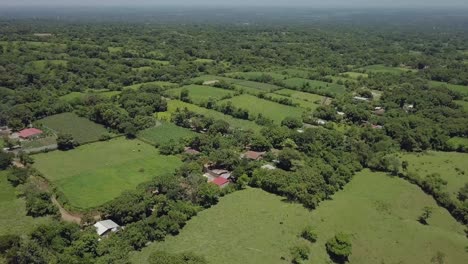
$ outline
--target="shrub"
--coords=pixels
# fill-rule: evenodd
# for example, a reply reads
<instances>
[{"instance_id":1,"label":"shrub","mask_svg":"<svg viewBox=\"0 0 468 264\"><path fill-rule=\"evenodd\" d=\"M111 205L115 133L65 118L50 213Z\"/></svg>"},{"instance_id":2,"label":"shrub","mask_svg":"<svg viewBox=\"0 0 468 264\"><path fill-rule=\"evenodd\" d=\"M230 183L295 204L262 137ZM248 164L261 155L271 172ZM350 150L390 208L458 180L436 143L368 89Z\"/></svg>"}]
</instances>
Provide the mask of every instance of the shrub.
<instances>
[{"instance_id":1,"label":"shrub","mask_svg":"<svg viewBox=\"0 0 468 264\"><path fill-rule=\"evenodd\" d=\"M338 233L332 238L327 241L326 245L326 249L328 253L333 260L338 263L343 263L347 261L350 254L351 254L352 250L352 246L349 235L344 234L342 233Z\"/></svg>"}]
</instances>

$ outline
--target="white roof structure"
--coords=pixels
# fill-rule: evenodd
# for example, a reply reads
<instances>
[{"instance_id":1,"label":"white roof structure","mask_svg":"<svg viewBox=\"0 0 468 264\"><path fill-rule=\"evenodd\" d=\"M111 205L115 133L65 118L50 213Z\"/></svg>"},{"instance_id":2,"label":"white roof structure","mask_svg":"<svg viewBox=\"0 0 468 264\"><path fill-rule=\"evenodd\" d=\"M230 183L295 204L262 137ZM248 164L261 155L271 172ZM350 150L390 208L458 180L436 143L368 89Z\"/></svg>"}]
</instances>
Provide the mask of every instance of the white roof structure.
<instances>
[{"instance_id":1,"label":"white roof structure","mask_svg":"<svg viewBox=\"0 0 468 264\"><path fill-rule=\"evenodd\" d=\"M276 169L276 167L270 164L266 164L260 167L263 169L272 170L274 170Z\"/></svg>"},{"instance_id":2,"label":"white roof structure","mask_svg":"<svg viewBox=\"0 0 468 264\"><path fill-rule=\"evenodd\" d=\"M120 226L111 220L102 220L104 221L100 221L94 224L94 228L95 227L98 234L98 235L102 236L103 235L109 231L116 232L120 227Z\"/></svg>"}]
</instances>

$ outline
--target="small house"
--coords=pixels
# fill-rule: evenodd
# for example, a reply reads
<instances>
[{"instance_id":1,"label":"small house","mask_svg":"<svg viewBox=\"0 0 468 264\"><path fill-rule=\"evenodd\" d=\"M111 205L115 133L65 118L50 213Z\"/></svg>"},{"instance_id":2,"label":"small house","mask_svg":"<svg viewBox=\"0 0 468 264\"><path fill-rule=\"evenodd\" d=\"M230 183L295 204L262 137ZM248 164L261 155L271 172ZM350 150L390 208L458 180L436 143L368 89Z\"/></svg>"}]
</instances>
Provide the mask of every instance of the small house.
<instances>
[{"instance_id":1,"label":"small house","mask_svg":"<svg viewBox=\"0 0 468 264\"><path fill-rule=\"evenodd\" d=\"M188 147L187 146L184 150L185 153L191 155L199 155L200 153L200 152L192 148Z\"/></svg>"},{"instance_id":2,"label":"small house","mask_svg":"<svg viewBox=\"0 0 468 264\"><path fill-rule=\"evenodd\" d=\"M33 128L26 128L28 129L24 129L20 131L19 132L19 138L24 140L33 139L38 137L43 134L43 131L39 129Z\"/></svg>"},{"instance_id":3,"label":"small house","mask_svg":"<svg viewBox=\"0 0 468 264\"><path fill-rule=\"evenodd\" d=\"M270 170L275 170L276 168L274 165L270 164L266 164L260 167L263 169Z\"/></svg>"},{"instance_id":4,"label":"small house","mask_svg":"<svg viewBox=\"0 0 468 264\"><path fill-rule=\"evenodd\" d=\"M265 154L265 152L251 151L250 150L246 152L243 155L243 157L251 160L258 160L262 159L264 154Z\"/></svg>"},{"instance_id":5,"label":"small house","mask_svg":"<svg viewBox=\"0 0 468 264\"><path fill-rule=\"evenodd\" d=\"M211 182L221 188L223 188L227 186L230 182L229 180L222 177L219 177L215 179Z\"/></svg>"},{"instance_id":6,"label":"small house","mask_svg":"<svg viewBox=\"0 0 468 264\"><path fill-rule=\"evenodd\" d=\"M94 225L99 236L105 236L109 234L111 232L117 232L120 228L120 226L113 221L111 220L104 220L96 223Z\"/></svg>"}]
</instances>

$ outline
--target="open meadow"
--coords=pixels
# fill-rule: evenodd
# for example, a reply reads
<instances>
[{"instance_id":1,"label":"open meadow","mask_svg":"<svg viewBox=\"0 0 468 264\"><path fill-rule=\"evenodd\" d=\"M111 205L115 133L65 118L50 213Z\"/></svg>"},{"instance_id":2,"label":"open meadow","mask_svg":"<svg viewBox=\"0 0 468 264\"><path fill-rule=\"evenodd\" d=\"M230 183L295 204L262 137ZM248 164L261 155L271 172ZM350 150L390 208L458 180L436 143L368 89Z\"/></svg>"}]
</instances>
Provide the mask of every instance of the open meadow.
<instances>
[{"instance_id":1,"label":"open meadow","mask_svg":"<svg viewBox=\"0 0 468 264\"><path fill-rule=\"evenodd\" d=\"M168 122L164 122L158 121L158 124L154 127L146 129L138 133L138 138L153 145L158 145L166 143L172 140L177 141L183 138L190 137L197 134L191 130L181 127L175 125L175 124Z\"/></svg>"},{"instance_id":2,"label":"open meadow","mask_svg":"<svg viewBox=\"0 0 468 264\"><path fill-rule=\"evenodd\" d=\"M304 88L307 91L311 91L311 92L315 91L326 92L335 95L340 95L345 93L345 87L341 85L334 83L330 83L326 82L294 77L296 78L291 78L284 81L285 85L289 87L296 89L300 89Z\"/></svg>"},{"instance_id":3,"label":"open meadow","mask_svg":"<svg viewBox=\"0 0 468 264\"><path fill-rule=\"evenodd\" d=\"M282 89L274 92L281 95L289 96L293 98L315 103L317 104L321 104L324 99L324 97L316 94L303 92L289 89Z\"/></svg>"},{"instance_id":4,"label":"open meadow","mask_svg":"<svg viewBox=\"0 0 468 264\"><path fill-rule=\"evenodd\" d=\"M359 70L365 71L366 72L381 73L400 74L408 72L417 72L417 70L408 68L398 67L392 67L379 64L375 65L371 65L360 68Z\"/></svg>"},{"instance_id":5,"label":"open meadow","mask_svg":"<svg viewBox=\"0 0 468 264\"><path fill-rule=\"evenodd\" d=\"M47 117L38 121L38 123L42 125L56 133L71 134L76 141L81 144L91 142L98 141L102 135L110 134L105 127L99 124L93 122L85 118L80 117L73 113L64 113L60 114Z\"/></svg>"},{"instance_id":6,"label":"open meadow","mask_svg":"<svg viewBox=\"0 0 468 264\"><path fill-rule=\"evenodd\" d=\"M435 81L429 81L429 85L432 87L446 87L451 90L454 91L461 93L463 96L468 97L468 86L460 85L456 85L448 83Z\"/></svg>"},{"instance_id":7,"label":"open meadow","mask_svg":"<svg viewBox=\"0 0 468 264\"><path fill-rule=\"evenodd\" d=\"M266 100L250 95L243 94L229 99L218 102L221 104L224 102L231 101L232 105L239 108L246 109L252 114L256 116L260 114L275 121L275 123L280 124L283 119L287 117L291 117L302 118L302 114L304 110L302 108L285 105Z\"/></svg>"},{"instance_id":8,"label":"open meadow","mask_svg":"<svg viewBox=\"0 0 468 264\"><path fill-rule=\"evenodd\" d=\"M401 154L401 161L408 161L408 171L417 173L423 178L430 174L435 173L440 174L443 179L447 181L446 189L454 199L456 198L459 190L466 183L468 183L468 153L448 152L440 152L430 151L424 154L418 153L407 153Z\"/></svg>"},{"instance_id":9,"label":"open meadow","mask_svg":"<svg viewBox=\"0 0 468 264\"><path fill-rule=\"evenodd\" d=\"M227 89L218 88L210 86L196 85L188 85L182 87L168 90L164 93L176 98L180 98L181 91L185 89L189 91L189 97L191 101L196 104L206 103L210 98L215 99L222 99L233 95L235 91L225 90Z\"/></svg>"},{"instance_id":10,"label":"open meadow","mask_svg":"<svg viewBox=\"0 0 468 264\"><path fill-rule=\"evenodd\" d=\"M124 87L124 89L129 89L138 90L141 86L146 85L156 85L166 89L169 88L173 88L178 86L178 84L169 82L161 81L155 81L153 82L141 83L128 86Z\"/></svg>"},{"instance_id":11,"label":"open meadow","mask_svg":"<svg viewBox=\"0 0 468 264\"><path fill-rule=\"evenodd\" d=\"M84 145L76 149L64 152L58 151L33 155L35 161L34 166L41 173L61 191L71 206L81 209L96 207L120 195L123 191L134 189L137 185L160 175L172 173L182 162L176 157L159 155L157 149L150 145L137 140L127 140L122 137L108 141Z\"/></svg>"}]
</instances>

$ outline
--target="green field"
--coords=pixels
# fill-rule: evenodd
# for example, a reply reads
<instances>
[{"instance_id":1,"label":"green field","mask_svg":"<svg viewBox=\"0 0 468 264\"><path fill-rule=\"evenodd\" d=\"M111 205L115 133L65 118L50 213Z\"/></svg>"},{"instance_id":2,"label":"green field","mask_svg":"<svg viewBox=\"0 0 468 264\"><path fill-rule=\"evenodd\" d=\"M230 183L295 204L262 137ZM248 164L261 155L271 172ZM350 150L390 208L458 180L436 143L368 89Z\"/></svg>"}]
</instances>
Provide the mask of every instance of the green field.
<instances>
[{"instance_id":1,"label":"green field","mask_svg":"<svg viewBox=\"0 0 468 264\"><path fill-rule=\"evenodd\" d=\"M179 86L177 85L179 84L169 82L161 81L155 81L153 82L141 83L128 86L124 87L124 89L132 89L136 90L140 88L142 85L149 84L155 85L159 86L163 88L171 88Z\"/></svg>"},{"instance_id":2,"label":"green field","mask_svg":"<svg viewBox=\"0 0 468 264\"><path fill-rule=\"evenodd\" d=\"M102 135L109 134L107 130L104 126L97 124L85 118L80 117L73 113L63 113L53 116L47 117L38 121L38 123L52 130L56 133L71 134L76 141L81 144L95 141L99 140Z\"/></svg>"},{"instance_id":3,"label":"green field","mask_svg":"<svg viewBox=\"0 0 468 264\"><path fill-rule=\"evenodd\" d=\"M192 79L192 81L209 81L218 80L218 81L222 80L227 82L233 84L245 87L250 88L266 91L273 91L281 89L281 87L274 85L266 83L263 83L245 80L237 79L226 77L210 75L202 75L204 76L197 77Z\"/></svg>"},{"instance_id":4,"label":"green field","mask_svg":"<svg viewBox=\"0 0 468 264\"><path fill-rule=\"evenodd\" d=\"M36 139L30 141L26 141L22 142L21 143L22 148L26 150L29 149L38 148L47 146L54 145L58 142L56 142L56 137L52 135L53 136L47 136L42 138Z\"/></svg>"},{"instance_id":5,"label":"green field","mask_svg":"<svg viewBox=\"0 0 468 264\"><path fill-rule=\"evenodd\" d=\"M468 96L468 86L458 85L451 84L443 82L433 81L429 81L429 85L432 87L439 87L441 86L446 87L451 90L458 92L464 95L464 96Z\"/></svg>"},{"instance_id":6,"label":"green field","mask_svg":"<svg viewBox=\"0 0 468 264\"><path fill-rule=\"evenodd\" d=\"M202 58L198 58L194 60L195 63L200 64L209 64L214 63L214 60L210 59Z\"/></svg>"},{"instance_id":7,"label":"green field","mask_svg":"<svg viewBox=\"0 0 468 264\"><path fill-rule=\"evenodd\" d=\"M157 149L152 146L137 140L127 140L122 137L105 142L88 144L67 152L57 151L32 155L35 161L34 166L64 194L71 206L82 209L92 208L103 204L120 195L123 191L134 189L137 185L160 175L171 173L182 163L177 157L159 155Z\"/></svg>"},{"instance_id":8,"label":"green field","mask_svg":"<svg viewBox=\"0 0 468 264\"><path fill-rule=\"evenodd\" d=\"M316 103L299 99L292 97L287 96L274 93L267 93L266 96L270 97L277 100L286 99L290 99L293 103L298 105L300 107L306 109L315 110L319 105L320 107L320 103Z\"/></svg>"},{"instance_id":9,"label":"green field","mask_svg":"<svg viewBox=\"0 0 468 264\"><path fill-rule=\"evenodd\" d=\"M439 173L447 182L446 190L455 198L460 188L466 183L468 183L468 153L446 152L437 152L431 151L425 154L413 154L415 153L402 154L401 161L406 160L409 164L408 170L416 172L422 177L424 177L432 173Z\"/></svg>"},{"instance_id":10,"label":"green field","mask_svg":"<svg viewBox=\"0 0 468 264\"><path fill-rule=\"evenodd\" d=\"M468 112L468 101L456 100L455 103L463 107L464 110Z\"/></svg>"},{"instance_id":11,"label":"green field","mask_svg":"<svg viewBox=\"0 0 468 264\"><path fill-rule=\"evenodd\" d=\"M310 212L298 204L287 203L283 202L283 198L257 189L247 189L242 191L238 191L220 199L217 205L201 212L189 221L180 234L174 237L167 237L164 242L153 244L139 252L135 252L131 258L133 263L138 264L147 263L147 259L151 252L162 250L173 252L191 251L206 257L210 264L236 264L240 263L249 264L267 263L271 264L290 263L279 258L284 257L289 258L289 248L302 240L297 237L302 228L306 225L311 216Z\"/></svg>"},{"instance_id":12,"label":"green field","mask_svg":"<svg viewBox=\"0 0 468 264\"><path fill-rule=\"evenodd\" d=\"M465 147L463 148L468 149L468 138L457 137L453 137L448 140L448 144L455 149L459 147Z\"/></svg>"},{"instance_id":13,"label":"green field","mask_svg":"<svg viewBox=\"0 0 468 264\"><path fill-rule=\"evenodd\" d=\"M211 109L208 109L191 104L187 103L177 100L169 100L168 103L168 111L166 112L160 113L159 112L157 116L161 119L166 120L170 119L170 115L175 112L178 108L181 109L187 108L189 110L204 116L213 118L223 120L229 123L232 127L237 128L248 130L249 129L258 131L262 128L254 122L246 120L238 119L233 117Z\"/></svg>"},{"instance_id":14,"label":"green field","mask_svg":"<svg viewBox=\"0 0 468 264\"><path fill-rule=\"evenodd\" d=\"M67 102L71 102L77 100L81 100L85 98L90 95L97 95L102 96L107 98L111 98L113 96L118 95L122 92L120 91L114 91L102 90L104 91L94 90L88 89L87 92L72 92L65 95L59 97L59 99L67 101Z\"/></svg>"},{"instance_id":15,"label":"green field","mask_svg":"<svg viewBox=\"0 0 468 264\"><path fill-rule=\"evenodd\" d=\"M360 77L363 78L367 78L368 76L368 74L355 72L346 72L339 75L342 76L346 78L357 79Z\"/></svg>"},{"instance_id":16,"label":"green field","mask_svg":"<svg viewBox=\"0 0 468 264\"><path fill-rule=\"evenodd\" d=\"M350 264L401 263L405 264L422 263L432 263L431 258L439 251L446 255L445 263L465 263L468 258L468 252L464 249L468 244L468 239L464 236L463 226L454 220L446 210L438 206L432 197L425 194L415 185L409 183L402 179L388 176L382 173L375 173L365 170L356 175L352 181L342 190L333 196L333 200L324 202L313 212L309 224L316 227L318 241L312 248L312 255L313 263L326 263L327 258L324 243L337 232L343 232L351 235L353 247ZM416 220L426 205L434 208L432 216L429 218L427 226L421 224Z\"/></svg>"},{"instance_id":17,"label":"green field","mask_svg":"<svg viewBox=\"0 0 468 264\"><path fill-rule=\"evenodd\" d=\"M11 234L16 234L21 235L26 234L31 231L37 226L51 220L47 217L34 218L26 215L25 203L24 199L17 198L15 188L7 181L7 171L0 171L0 235Z\"/></svg>"},{"instance_id":18,"label":"green field","mask_svg":"<svg viewBox=\"0 0 468 264\"><path fill-rule=\"evenodd\" d=\"M231 73L226 73L225 75L228 77L238 79L248 79L246 80L255 79L260 77L263 75L268 75L277 80L281 80L285 79L286 76L285 75L274 72L233 72Z\"/></svg>"},{"instance_id":19,"label":"green field","mask_svg":"<svg viewBox=\"0 0 468 264\"><path fill-rule=\"evenodd\" d=\"M313 91L316 90L326 92L328 92L336 95L343 94L346 92L344 86L334 83L329 83L321 81L305 79L303 78L291 78L286 80L283 82L287 85L285 86L291 87L295 89L300 89L304 87L304 85L308 85L309 86L304 88L307 90Z\"/></svg>"},{"instance_id":20,"label":"green field","mask_svg":"<svg viewBox=\"0 0 468 264\"><path fill-rule=\"evenodd\" d=\"M282 89L274 92L281 95L283 95L288 96L310 102L317 103L321 104L321 103L324 99L324 97L316 94L308 93L294 90L288 89Z\"/></svg>"},{"instance_id":21,"label":"green field","mask_svg":"<svg viewBox=\"0 0 468 264\"><path fill-rule=\"evenodd\" d=\"M67 66L68 62L64 60L40 60L36 61L32 61L31 64L35 69L41 70L41 71L46 69L47 64L53 65L56 66L60 66L58 65L65 67Z\"/></svg>"},{"instance_id":22,"label":"green field","mask_svg":"<svg viewBox=\"0 0 468 264\"><path fill-rule=\"evenodd\" d=\"M296 117L300 119L302 118L303 109L296 107L284 105L273 102L266 100L250 95L243 94L243 95L233 97L233 98L221 101L220 102L221 104L228 101L232 102L233 106L248 110L250 114L256 115L260 114L275 121L279 125L283 119L287 117Z\"/></svg>"},{"instance_id":23,"label":"green field","mask_svg":"<svg viewBox=\"0 0 468 264\"><path fill-rule=\"evenodd\" d=\"M156 145L163 144L168 142L171 140L177 141L182 138L190 137L196 135L196 133L188 129L180 127L168 122L159 122L157 126L139 132L138 137L144 141Z\"/></svg>"},{"instance_id":24,"label":"green field","mask_svg":"<svg viewBox=\"0 0 468 264\"><path fill-rule=\"evenodd\" d=\"M379 64L377 65L372 65L363 67L359 69L367 72L382 73L400 74L408 72L417 72L417 70L413 69L406 68L400 67L392 67Z\"/></svg>"},{"instance_id":25,"label":"green field","mask_svg":"<svg viewBox=\"0 0 468 264\"><path fill-rule=\"evenodd\" d=\"M180 98L180 94L183 89L187 89L189 92L189 97L193 103L198 104L202 103L207 102L210 97L214 99L220 99L231 96L235 93L229 90L218 88L210 86L196 85L188 85L180 88L171 89L166 91L166 93L176 98Z\"/></svg>"}]
</instances>

